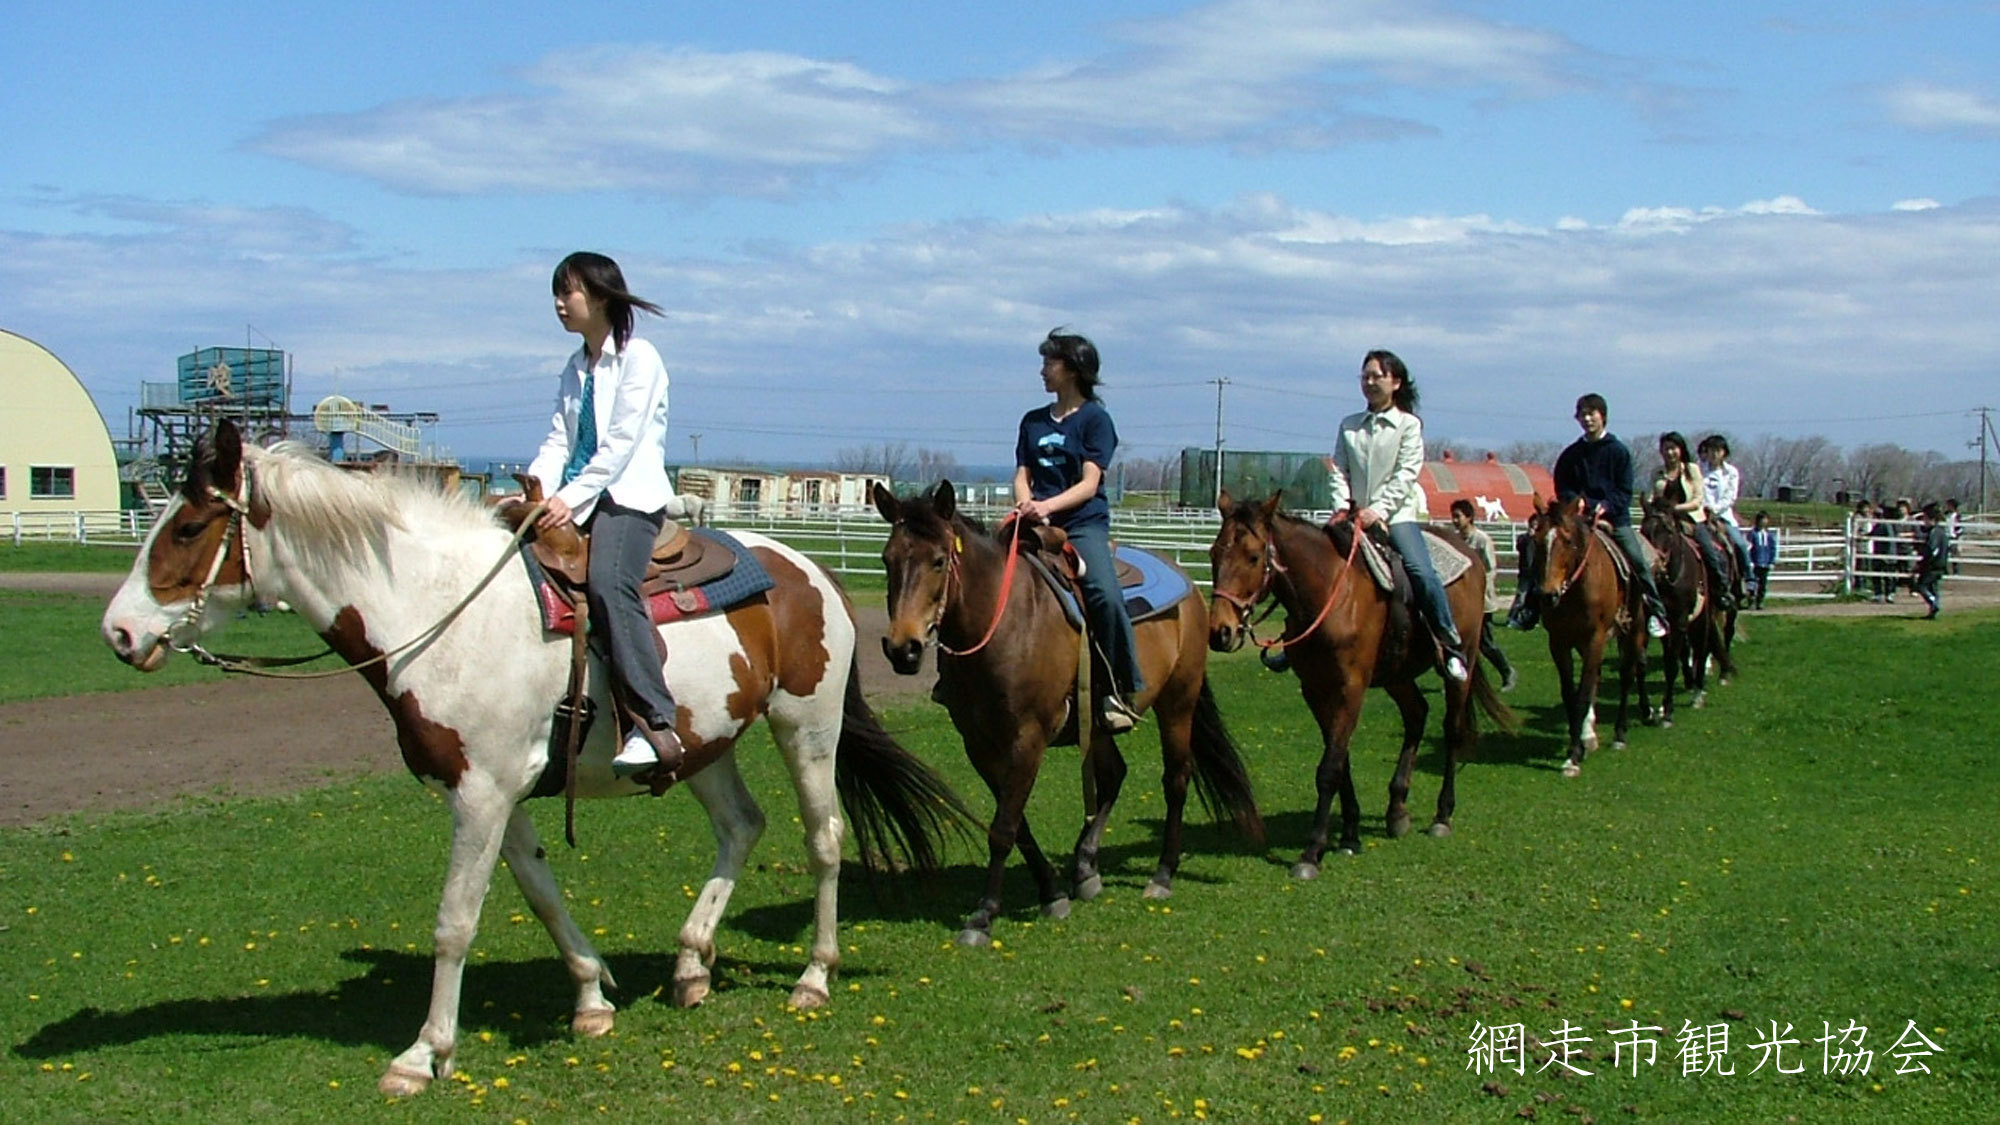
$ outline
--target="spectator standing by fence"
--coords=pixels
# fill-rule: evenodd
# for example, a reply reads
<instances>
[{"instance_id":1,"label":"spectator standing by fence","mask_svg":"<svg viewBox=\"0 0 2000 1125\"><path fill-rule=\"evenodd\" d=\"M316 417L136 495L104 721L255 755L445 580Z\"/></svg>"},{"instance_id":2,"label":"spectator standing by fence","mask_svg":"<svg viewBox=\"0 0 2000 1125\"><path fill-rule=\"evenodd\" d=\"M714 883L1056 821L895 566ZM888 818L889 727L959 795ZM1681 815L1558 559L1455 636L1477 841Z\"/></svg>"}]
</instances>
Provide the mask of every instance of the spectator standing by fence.
<instances>
[{"instance_id":1,"label":"spectator standing by fence","mask_svg":"<svg viewBox=\"0 0 2000 1125\"><path fill-rule=\"evenodd\" d=\"M1769 512L1760 511L1756 514L1754 528L1750 535L1749 558L1751 569L1751 588L1752 608L1761 610L1764 606L1771 571L1775 564L1778 546L1778 538L1776 530L1770 526Z\"/></svg>"}]
</instances>

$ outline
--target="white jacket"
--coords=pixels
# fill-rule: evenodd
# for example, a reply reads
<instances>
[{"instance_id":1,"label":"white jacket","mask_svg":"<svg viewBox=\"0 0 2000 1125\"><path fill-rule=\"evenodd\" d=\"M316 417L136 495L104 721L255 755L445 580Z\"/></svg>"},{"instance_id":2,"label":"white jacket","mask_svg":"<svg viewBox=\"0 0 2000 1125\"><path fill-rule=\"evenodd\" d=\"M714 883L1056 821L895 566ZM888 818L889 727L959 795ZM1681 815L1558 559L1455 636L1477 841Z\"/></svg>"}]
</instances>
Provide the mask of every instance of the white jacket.
<instances>
[{"instance_id":1,"label":"white jacket","mask_svg":"<svg viewBox=\"0 0 2000 1125\"><path fill-rule=\"evenodd\" d=\"M565 486L560 481L573 444L582 398L582 384L588 349L580 346L563 370L550 431L529 468L530 474L541 481L545 495L556 495L572 508L574 521L580 524L590 516L600 495L607 493L621 506L650 513L664 508L675 495L665 469L669 378L658 352L648 341L634 337L620 353L609 338L594 370L594 416L600 446L578 476Z\"/></svg>"},{"instance_id":2,"label":"white jacket","mask_svg":"<svg viewBox=\"0 0 2000 1125\"><path fill-rule=\"evenodd\" d=\"M1426 503L1419 481L1425 455L1421 420L1393 406L1379 413L1363 411L1342 419L1329 466L1330 503L1335 512L1346 508L1351 500L1372 510L1386 523L1417 522Z\"/></svg>"}]
</instances>

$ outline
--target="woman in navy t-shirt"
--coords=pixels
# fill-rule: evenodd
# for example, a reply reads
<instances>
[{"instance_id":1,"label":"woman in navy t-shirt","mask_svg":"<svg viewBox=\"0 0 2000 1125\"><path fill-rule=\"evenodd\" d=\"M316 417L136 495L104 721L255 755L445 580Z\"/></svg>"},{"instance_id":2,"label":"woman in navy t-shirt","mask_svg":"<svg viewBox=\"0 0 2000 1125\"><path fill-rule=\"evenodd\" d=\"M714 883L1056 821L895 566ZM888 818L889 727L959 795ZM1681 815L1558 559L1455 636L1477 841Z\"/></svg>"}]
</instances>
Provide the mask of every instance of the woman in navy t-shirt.
<instances>
[{"instance_id":1,"label":"woman in navy t-shirt","mask_svg":"<svg viewBox=\"0 0 2000 1125\"><path fill-rule=\"evenodd\" d=\"M1110 415L1096 395L1099 373L1099 355L1088 338L1053 329L1039 347L1043 388L1057 397L1054 403L1028 412L1020 422L1013 487L1017 516L1033 524L1047 522L1063 529L1084 563L1084 598L1090 638L1103 657L1112 681L1098 701L1101 724L1114 735L1132 729L1138 718L1135 700L1145 687L1138 663L1134 631L1120 591L1110 548L1110 509L1104 493L1104 477L1116 449L1117 435Z\"/></svg>"}]
</instances>

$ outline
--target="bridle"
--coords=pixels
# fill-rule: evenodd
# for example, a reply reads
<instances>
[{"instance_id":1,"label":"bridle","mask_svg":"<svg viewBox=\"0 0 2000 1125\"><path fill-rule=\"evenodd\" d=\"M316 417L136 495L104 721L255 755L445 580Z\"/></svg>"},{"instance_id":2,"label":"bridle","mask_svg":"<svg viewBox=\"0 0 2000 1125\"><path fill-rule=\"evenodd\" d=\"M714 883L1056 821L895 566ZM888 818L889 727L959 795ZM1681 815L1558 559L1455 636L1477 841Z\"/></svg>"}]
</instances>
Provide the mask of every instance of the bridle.
<instances>
[{"instance_id":1,"label":"bridle","mask_svg":"<svg viewBox=\"0 0 2000 1125\"><path fill-rule=\"evenodd\" d=\"M224 671L280 679L316 679L337 676L383 663L442 634L512 561L522 540L531 533L546 504L538 503L529 509L498 559L480 581L436 623L397 647L345 667L309 672L276 672L269 669L310 663L337 652L332 645L310 656L266 657L213 653L199 644L200 626L211 593L229 557L232 539L238 542L244 577L254 602L256 588L244 523L251 510L252 476L248 463L241 465L234 494L208 485L205 493L230 509L227 525L187 611L166 631L165 640L171 650L189 655L198 662Z\"/></svg>"},{"instance_id":2,"label":"bridle","mask_svg":"<svg viewBox=\"0 0 2000 1125\"><path fill-rule=\"evenodd\" d=\"M1574 569L1562 582L1551 597L1551 603L1559 602L1582 576L1587 566L1592 548L1598 544L1594 525L1582 525L1583 546ZM1561 530L1558 521L1549 527L1548 540L1552 543L1554 538Z\"/></svg>"},{"instance_id":3,"label":"bridle","mask_svg":"<svg viewBox=\"0 0 2000 1125\"><path fill-rule=\"evenodd\" d=\"M1019 556L1019 541L1022 523L1018 516L1011 521L1012 529L1006 548L1007 556L993 618L985 634L979 642L964 650L952 649L942 641L939 631L951 601L954 585L962 592L964 584L961 560L963 549L962 536L955 526L947 525L951 538L947 551L947 569L936 612L930 624L930 633L936 640L940 652L957 657L970 656L980 651L989 644L996 634L1009 602Z\"/></svg>"},{"instance_id":4,"label":"bridle","mask_svg":"<svg viewBox=\"0 0 2000 1125\"><path fill-rule=\"evenodd\" d=\"M1353 570L1362 535L1360 528L1355 528L1342 571L1335 579L1325 603L1309 626L1287 639L1283 636L1269 641L1257 638L1253 630L1274 612L1279 604L1275 601L1253 620L1257 607L1271 597L1275 582L1281 575L1295 593L1300 592L1289 571L1278 557L1275 524L1264 546L1261 580L1255 593L1247 599L1215 584L1212 593L1237 609L1246 635L1261 649L1285 649L1299 643L1317 632L1341 597L1349 575ZM1336 522L1347 519L1347 513L1341 512L1334 517Z\"/></svg>"}]
</instances>

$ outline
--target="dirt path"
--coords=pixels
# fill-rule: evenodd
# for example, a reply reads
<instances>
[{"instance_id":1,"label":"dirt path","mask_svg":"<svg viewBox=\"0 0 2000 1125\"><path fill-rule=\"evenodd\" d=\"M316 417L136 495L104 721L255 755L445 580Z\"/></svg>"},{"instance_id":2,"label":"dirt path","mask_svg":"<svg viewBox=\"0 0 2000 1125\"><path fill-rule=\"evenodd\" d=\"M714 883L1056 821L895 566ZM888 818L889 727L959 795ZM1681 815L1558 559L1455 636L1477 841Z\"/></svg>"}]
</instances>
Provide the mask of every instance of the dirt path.
<instances>
[{"instance_id":1,"label":"dirt path","mask_svg":"<svg viewBox=\"0 0 2000 1125\"><path fill-rule=\"evenodd\" d=\"M390 720L371 690L356 675L304 682L235 678L199 685L105 693L0 705L0 826L23 825L66 813L156 807L186 795L282 793L356 774L403 770ZM906 702L928 691L933 675L897 676L879 649L887 615L880 605L857 605L861 631L859 654L864 694L877 706ZM3 573L0 587L110 597L124 575Z\"/></svg>"},{"instance_id":2,"label":"dirt path","mask_svg":"<svg viewBox=\"0 0 2000 1125\"><path fill-rule=\"evenodd\" d=\"M187 795L280 793L360 773L402 770L391 723L376 698L357 676L301 683L237 678L193 686L140 690L0 705L0 826L26 824L70 812L156 807ZM919 699L932 683L932 663L917 677L896 676L881 654L879 640L886 628L886 614L878 603L857 606L861 629L860 664L864 692L877 706ZM1894 604L1812 602L1790 604L1745 616L1749 622L1766 615L1921 617L1922 605L1905 591ZM0 573L0 587L105 597L115 591L123 575ZM1946 583L1946 611L2000 604L2000 587L1977 593Z\"/></svg>"}]
</instances>

